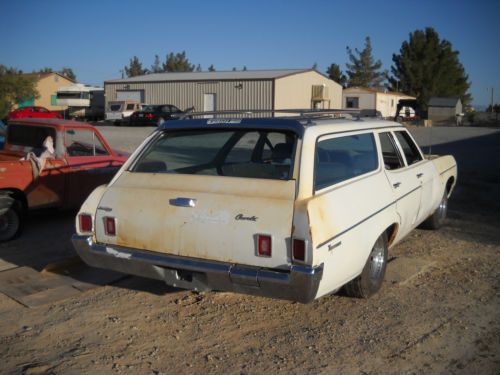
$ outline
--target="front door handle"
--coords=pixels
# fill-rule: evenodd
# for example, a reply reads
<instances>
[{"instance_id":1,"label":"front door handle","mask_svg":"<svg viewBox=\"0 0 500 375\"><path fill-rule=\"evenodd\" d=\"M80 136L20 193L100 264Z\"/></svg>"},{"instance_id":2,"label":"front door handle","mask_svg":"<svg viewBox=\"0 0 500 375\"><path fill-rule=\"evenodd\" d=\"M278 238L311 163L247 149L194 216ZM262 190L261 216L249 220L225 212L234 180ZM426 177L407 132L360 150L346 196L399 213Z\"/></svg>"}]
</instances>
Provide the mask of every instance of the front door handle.
<instances>
[{"instance_id":1,"label":"front door handle","mask_svg":"<svg viewBox=\"0 0 500 375\"><path fill-rule=\"evenodd\" d=\"M419 173L415 176L418 178L421 178L423 175L423 173Z\"/></svg>"},{"instance_id":2,"label":"front door handle","mask_svg":"<svg viewBox=\"0 0 500 375\"><path fill-rule=\"evenodd\" d=\"M395 188L398 188L401 184L401 182L397 182L393 184L394 189Z\"/></svg>"}]
</instances>

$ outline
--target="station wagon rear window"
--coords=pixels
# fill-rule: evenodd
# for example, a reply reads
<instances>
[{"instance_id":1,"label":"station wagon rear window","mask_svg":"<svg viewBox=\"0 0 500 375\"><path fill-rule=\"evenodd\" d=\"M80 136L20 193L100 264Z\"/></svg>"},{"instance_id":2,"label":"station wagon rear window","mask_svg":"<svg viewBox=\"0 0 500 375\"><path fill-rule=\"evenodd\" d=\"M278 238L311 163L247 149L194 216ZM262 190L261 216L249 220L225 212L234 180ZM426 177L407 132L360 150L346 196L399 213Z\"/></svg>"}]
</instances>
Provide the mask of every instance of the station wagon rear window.
<instances>
[{"instance_id":1,"label":"station wagon rear window","mask_svg":"<svg viewBox=\"0 0 500 375\"><path fill-rule=\"evenodd\" d=\"M370 172L378 169L378 158L373 133L353 135L327 139L319 141L316 148L315 177L314 185L315 191Z\"/></svg>"},{"instance_id":2,"label":"station wagon rear window","mask_svg":"<svg viewBox=\"0 0 500 375\"><path fill-rule=\"evenodd\" d=\"M110 104L110 110L113 111L120 111L122 106L121 104Z\"/></svg>"},{"instance_id":3,"label":"station wagon rear window","mask_svg":"<svg viewBox=\"0 0 500 375\"><path fill-rule=\"evenodd\" d=\"M255 129L236 129L220 130L206 129L198 130L187 130L165 131L140 155L131 168L131 172L154 173L165 173L211 175L238 177L289 180L292 176L292 171L297 137L293 132Z\"/></svg>"}]
</instances>

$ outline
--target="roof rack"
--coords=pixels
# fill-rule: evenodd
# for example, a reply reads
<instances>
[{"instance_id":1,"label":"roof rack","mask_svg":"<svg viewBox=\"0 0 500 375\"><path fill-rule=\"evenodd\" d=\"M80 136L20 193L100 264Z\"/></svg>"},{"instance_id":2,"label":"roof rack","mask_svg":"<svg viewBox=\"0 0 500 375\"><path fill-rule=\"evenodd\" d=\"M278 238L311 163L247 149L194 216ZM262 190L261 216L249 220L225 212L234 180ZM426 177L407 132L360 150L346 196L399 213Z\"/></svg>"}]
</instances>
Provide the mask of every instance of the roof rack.
<instances>
[{"instance_id":1,"label":"roof rack","mask_svg":"<svg viewBox=\"0 0 500 375\"><path fill-rule=\"evenodd\" d=\"M235 110L210 111L198 112L194 112L194 107L193 107L186 110L186 112L179 118L181 119L202 117L205 118L210 118L220 115L224 117L277 117L276 114L289 114L292 116L278 116L281 118L286 118L290 117L307 119L314 118L343 118L346 114L352 118L373 117L380 117L380 112L368 109L359 110L343 109L287 109L269 110L257 109Z\"/></svg>"}]
</instances>

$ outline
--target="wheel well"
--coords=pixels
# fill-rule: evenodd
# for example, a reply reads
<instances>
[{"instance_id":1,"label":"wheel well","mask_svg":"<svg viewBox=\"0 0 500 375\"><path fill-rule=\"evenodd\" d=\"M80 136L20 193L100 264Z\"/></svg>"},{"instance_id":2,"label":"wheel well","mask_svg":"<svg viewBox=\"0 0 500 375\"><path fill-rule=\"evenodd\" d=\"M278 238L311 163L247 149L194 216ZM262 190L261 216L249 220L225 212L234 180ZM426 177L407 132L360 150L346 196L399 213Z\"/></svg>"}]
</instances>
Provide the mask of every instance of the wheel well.
<instances>
[{"instance_id":1,"label":"wheel well","mask_svg":"<svg viewBox=\"0 0 500 375\"><path fill-rule=\"evenodd\" d=\"M399 226L397 223L394 223L386 229L385 234L386 232L388 242L388 246L390 246L393 242L396 236Z\"/></svg>"},{"instance_id":2,"label":"wheel well","mask_svg":"<svg viewBox=\"0 0 500 375\"><path fill-rule=\"evenodd\" d=\"M447 182L446 185L446 191L448 195L450 193L452 188L455 181L455 178L454 177L450 177Z\"/></svg>"}]
</instances>

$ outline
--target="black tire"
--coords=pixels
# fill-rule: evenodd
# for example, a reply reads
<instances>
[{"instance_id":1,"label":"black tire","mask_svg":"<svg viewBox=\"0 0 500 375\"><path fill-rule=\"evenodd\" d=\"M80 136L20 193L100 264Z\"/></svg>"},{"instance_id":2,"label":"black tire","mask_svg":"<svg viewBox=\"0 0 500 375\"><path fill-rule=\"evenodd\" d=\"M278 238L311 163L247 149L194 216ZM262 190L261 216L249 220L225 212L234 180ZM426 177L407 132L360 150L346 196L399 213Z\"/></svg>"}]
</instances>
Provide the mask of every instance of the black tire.
<instances>
[{"instance_id":1,"label":"black tire","mask_svg":"<svg viewBox=\"0 0 500 375\"><path fill-rule=\"evenodd\" d=\"M434 230L438 229L442 227L445 221L447 213L448 203L447 191L445 191L439 205L436 209L431 216L428 217L418 228Z\"/></svg>"},{"instance_id":2,"label":"black tire","mask_svg":"<svg viewBox=\"0 0 500 375\"><path fill-rule=\"evenodd\" d=\"M388 253L388 242L386 232L378 238L373 247L368 258L361 274L344 286L347 295L356 298L368 298L377 292L380 288L384 279L387 265Z\"/></svg>"},{"instance_id":3,"label":"black tire","mask_svg":"<svg viewBox=\"0 0 500 375\"><path fill-rule=\"evenodd\" d=\"M20 235L23 229L23 225L24 223L21 206L18 202L14 202L14 204L10 207L2 214L0 216L0 242L8 241L15 238Z\"/></svg>"}]
</instances>

